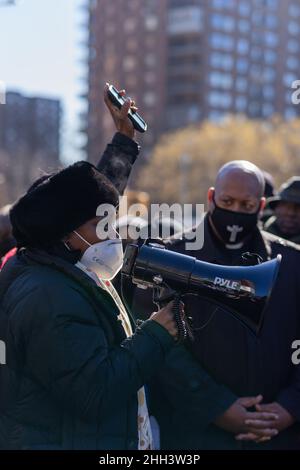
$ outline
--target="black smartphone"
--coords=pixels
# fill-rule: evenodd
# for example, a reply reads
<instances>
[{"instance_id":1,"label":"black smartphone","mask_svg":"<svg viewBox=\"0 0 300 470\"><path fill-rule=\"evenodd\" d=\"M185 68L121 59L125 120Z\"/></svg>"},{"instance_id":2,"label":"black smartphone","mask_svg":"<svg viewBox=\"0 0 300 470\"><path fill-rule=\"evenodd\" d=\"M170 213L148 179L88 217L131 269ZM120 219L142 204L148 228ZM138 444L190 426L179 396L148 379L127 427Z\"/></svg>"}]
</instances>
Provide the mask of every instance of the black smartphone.
<instances>
[{"instance_id":1,"label":"black smartphone","mask_svg":"<svg viewBox=\"0 0 300 470\"><path fill-rule=\"evenodd\" d=\"M140 132L143 133L147 131L147 124L139 114L129 109L128 116L129 118L132 122L135 129ZM119 94L118 90L112 85L110 85L108 91L108 96L110 100L114 105L120 109L125 102L125 98Z\"/></svg>"}]
</instances>

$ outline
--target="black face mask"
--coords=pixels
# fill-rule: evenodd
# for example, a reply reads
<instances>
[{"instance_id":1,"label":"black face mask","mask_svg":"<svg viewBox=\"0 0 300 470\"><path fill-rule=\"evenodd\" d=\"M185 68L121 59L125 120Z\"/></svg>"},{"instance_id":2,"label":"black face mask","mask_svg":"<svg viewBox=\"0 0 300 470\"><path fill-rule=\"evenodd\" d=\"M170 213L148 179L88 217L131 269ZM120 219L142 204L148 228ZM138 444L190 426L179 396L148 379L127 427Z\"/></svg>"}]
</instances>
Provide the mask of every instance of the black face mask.
<instances>
[{"instance_id":1,"label":"black face mask","mask_svg":"<svg viewBox=\"0 0 300 470\"><path fill-rule=\"evenodd\" d=\"M215 229L220 237L226 245L232 245L232 246L241 244L254 229L256 227L258 220L259 210L255 213L251 214L233 211L221 208L214 201L215 207L212 213L210 214L211 220Z\"/></svg>"}]
</instances>

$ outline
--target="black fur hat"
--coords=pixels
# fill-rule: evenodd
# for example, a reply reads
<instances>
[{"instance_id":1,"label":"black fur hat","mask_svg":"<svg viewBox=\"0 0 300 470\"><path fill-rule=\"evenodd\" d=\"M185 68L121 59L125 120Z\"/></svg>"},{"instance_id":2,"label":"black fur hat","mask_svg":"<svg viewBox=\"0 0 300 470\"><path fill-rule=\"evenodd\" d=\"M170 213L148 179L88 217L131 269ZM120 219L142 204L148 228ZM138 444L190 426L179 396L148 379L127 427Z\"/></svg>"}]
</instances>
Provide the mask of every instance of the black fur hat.
<instances>
[{"instance_id":1,"label":"black fur hat","mask_svg":"<svg viewBox=\"0 0 300 470\"><path fill-rule=\"evenodd\" d=\"M119 193L112 183L94 166L87 162L80 161L56 173L39 178L29 189L13 206L10 211L10 218L13 230L13 234L17 242L18 247L28 246L33 247L47 247L60 240L75 229L96 216L97 207L104 203L116 206L118 202Z\"/></svg>"}]
</instances>

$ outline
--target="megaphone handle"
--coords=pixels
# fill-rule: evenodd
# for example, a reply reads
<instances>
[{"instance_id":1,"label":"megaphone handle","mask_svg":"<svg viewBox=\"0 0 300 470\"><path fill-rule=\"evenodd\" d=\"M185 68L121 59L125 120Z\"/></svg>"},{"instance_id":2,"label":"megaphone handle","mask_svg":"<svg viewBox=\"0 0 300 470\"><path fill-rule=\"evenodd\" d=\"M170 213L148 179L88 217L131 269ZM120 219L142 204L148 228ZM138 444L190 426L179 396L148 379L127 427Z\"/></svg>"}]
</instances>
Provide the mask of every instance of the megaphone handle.
<instances>
[{"instance_id":1,"label":"megaphone handle","mask_svg":"<svg viewBox=\"0 0 300 470\"><path fill-rule=\"evenodd\" d=\"M160 287L153 287L153 302L158 308L162 308L166 306L170 302L174 299L174 304L172 309L176 323L178 331L178 342L184 341L187 337L187 332L185 323L181 315L180 310L180 306L181 298L180 294L170 290L164 289Z\"/></svg>"},{"instance_id":2,"label":"megaphone handle","mask_svg":"<svg viewBox=\"0 0 300 470\"><path fill-rule=\"evenodd\" d=\"M177 342L182 342L186 340L188 335L186 324L186 323L182 317L180 309L181 298L180 294L175 294L174 299L174 303L172 309L177 326L178 330L178 338Z\"/></svg>"},{"instance_id":3,"label":"megaphone handle","mask_svg":"<svg viewBox=\"0 0 300 470\"><path fill-rule=\"evenodd\" d=\"M175 292L170 290L170 291L166 290L166 292L162 295L162 288L156 287L153 290L153 302L159 307L157 308L162 308L167 305L170 301L174 300L173 308L172 309L177 326L178 330L178 338L177 342L181 342L185 341L189 337L192 341L193 337L193 334L187 319L182 318L180 309L180 305L182 297L181 294Z\"/></svg>"}]
</instances>

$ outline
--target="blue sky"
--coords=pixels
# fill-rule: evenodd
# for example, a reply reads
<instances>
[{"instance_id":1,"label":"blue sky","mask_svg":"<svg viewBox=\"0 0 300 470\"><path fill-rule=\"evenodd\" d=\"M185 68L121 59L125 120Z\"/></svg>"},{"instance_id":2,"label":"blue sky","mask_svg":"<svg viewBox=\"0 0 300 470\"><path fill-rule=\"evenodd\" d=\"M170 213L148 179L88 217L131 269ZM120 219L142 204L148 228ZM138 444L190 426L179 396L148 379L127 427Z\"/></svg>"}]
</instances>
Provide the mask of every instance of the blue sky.
<instances>
[{"instance_id":1,"label":"blue sky","mask_svg":"<svg viewBox=\"0 0 300 470\"><path fill-rule=\"evenodd\" d=\"M69 160L77 159L83 156L76 149L78 136L76 134L78 114L81 104L77 97L82 87L80 80L85 71L80 61L84 56L85 50L78 44L86 38L86 32L79 26L84 20L85 13L80 7L86 0L19 0L15 6L0 7L0 80L5 83L7 90L16 90L29 95L38 95L58 98L62 100L64 116L62 131L62 148L63 158Z\"/></svg>"}]
</instances>

